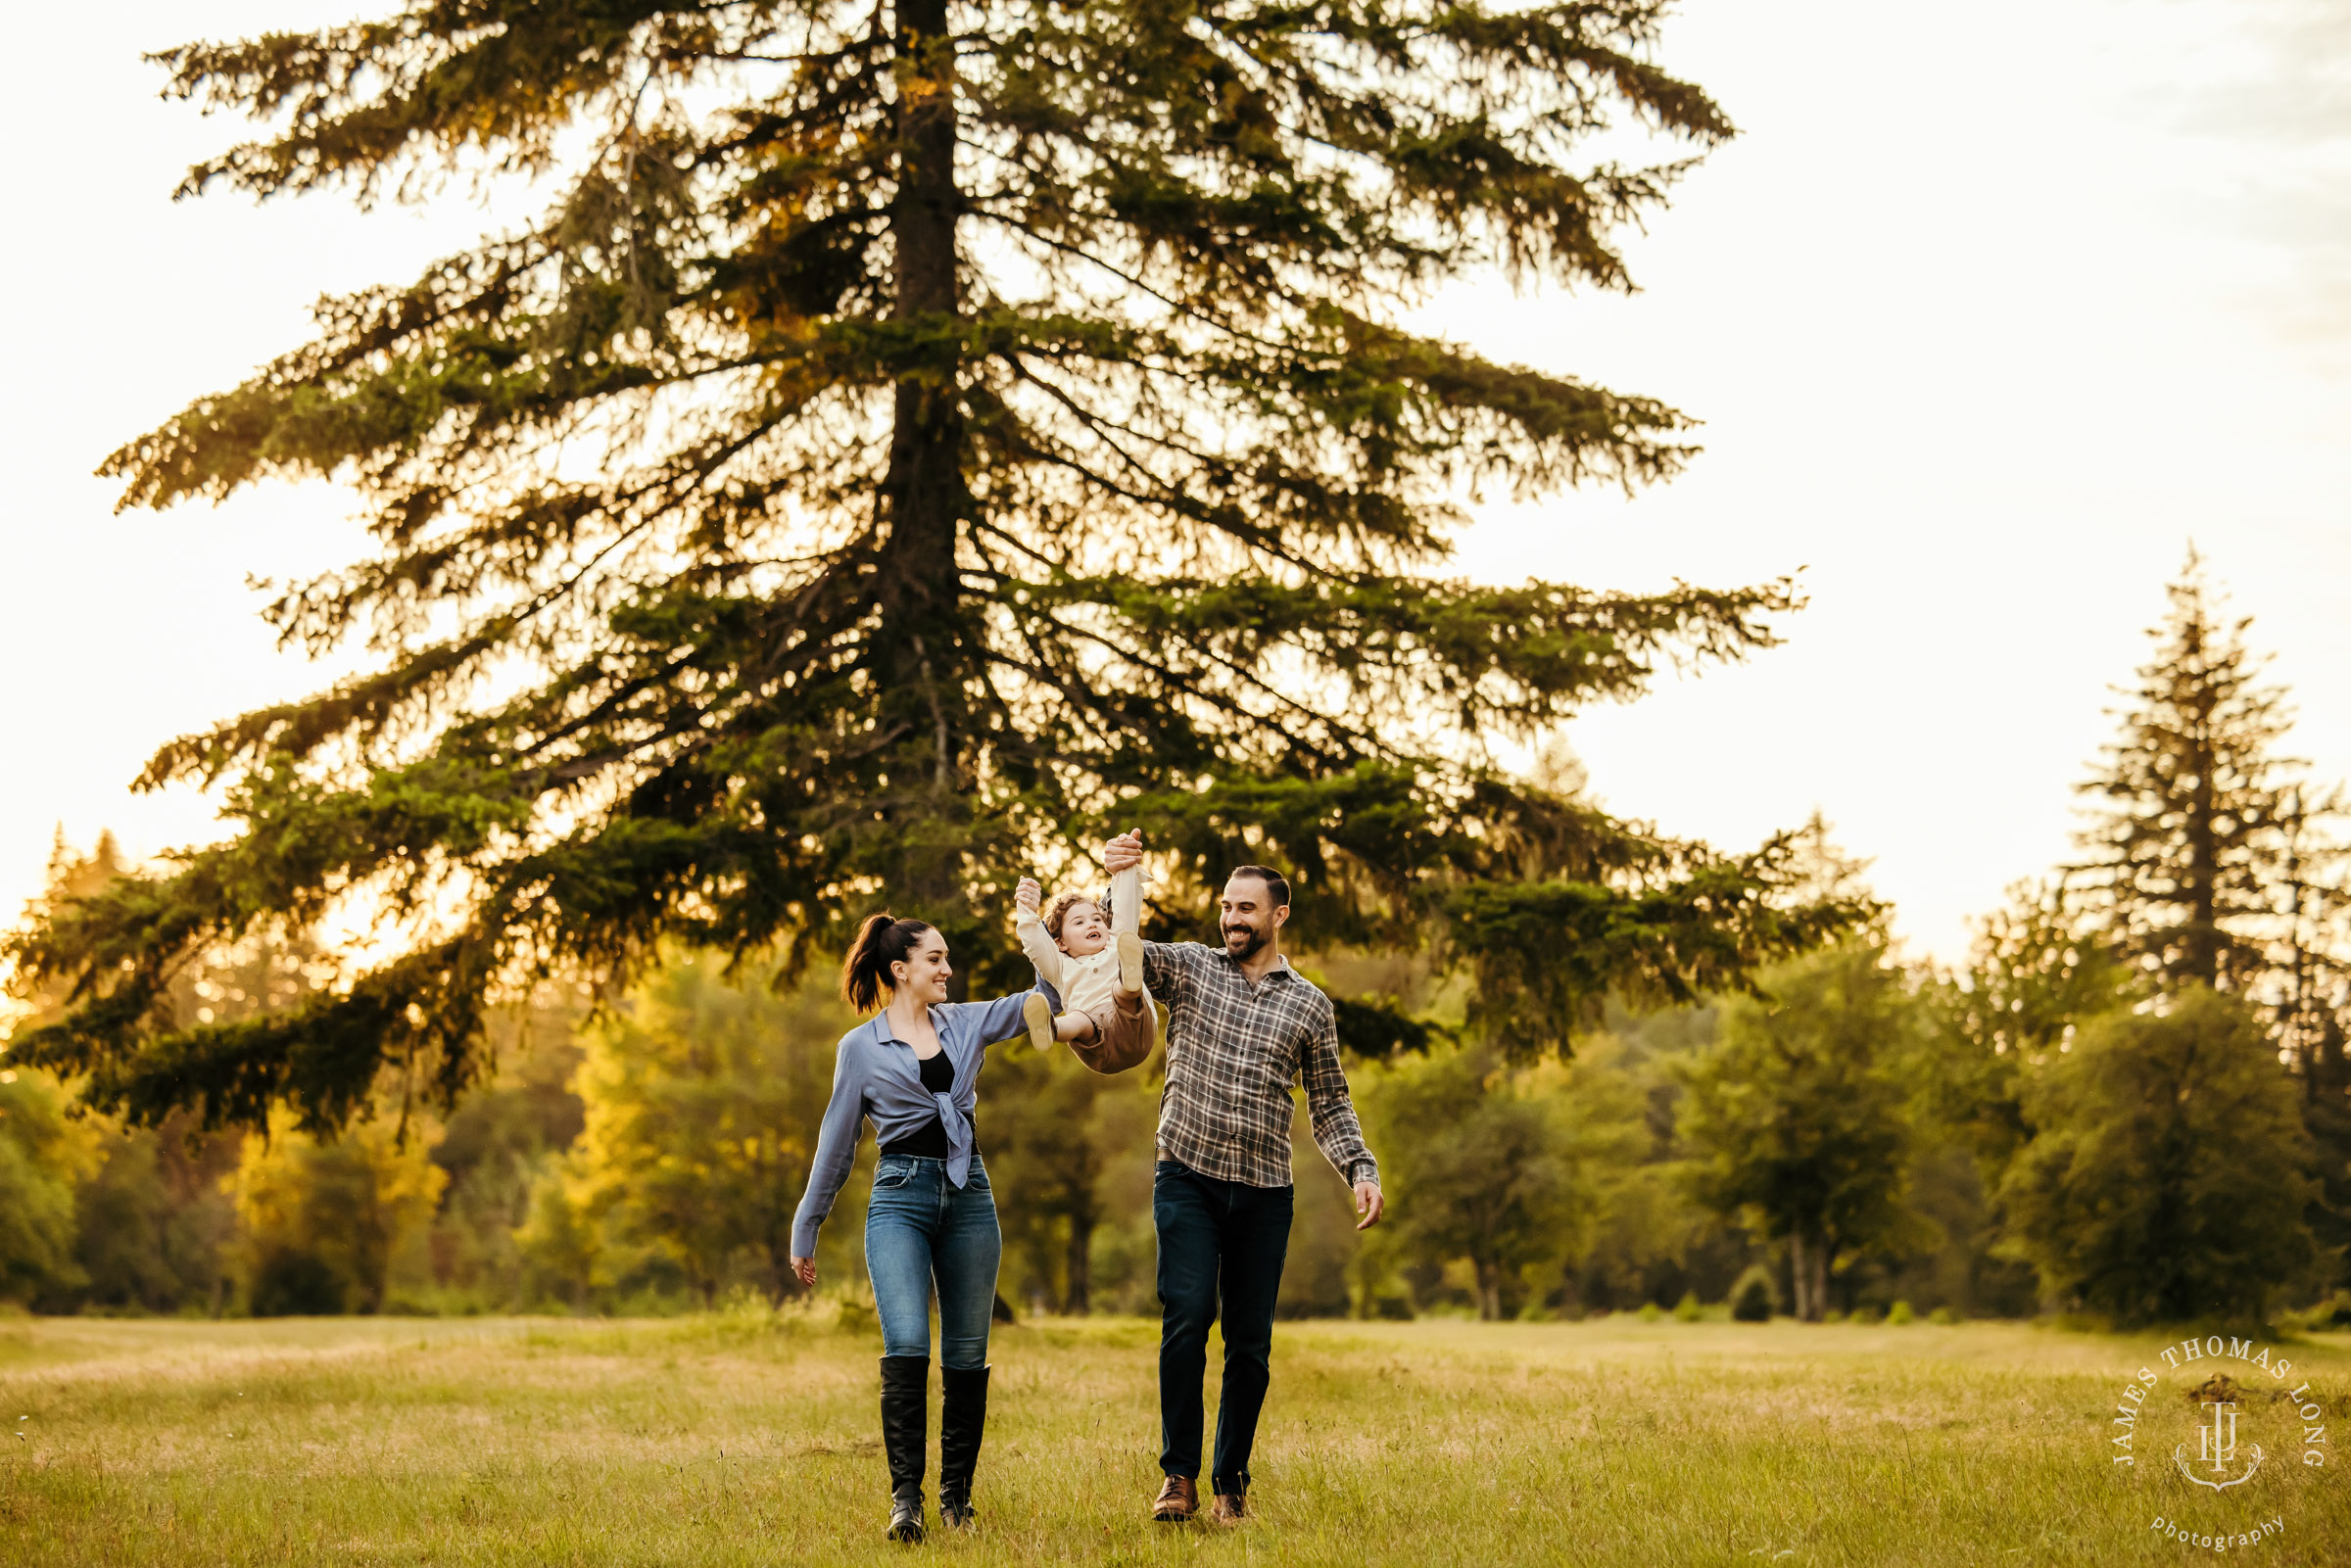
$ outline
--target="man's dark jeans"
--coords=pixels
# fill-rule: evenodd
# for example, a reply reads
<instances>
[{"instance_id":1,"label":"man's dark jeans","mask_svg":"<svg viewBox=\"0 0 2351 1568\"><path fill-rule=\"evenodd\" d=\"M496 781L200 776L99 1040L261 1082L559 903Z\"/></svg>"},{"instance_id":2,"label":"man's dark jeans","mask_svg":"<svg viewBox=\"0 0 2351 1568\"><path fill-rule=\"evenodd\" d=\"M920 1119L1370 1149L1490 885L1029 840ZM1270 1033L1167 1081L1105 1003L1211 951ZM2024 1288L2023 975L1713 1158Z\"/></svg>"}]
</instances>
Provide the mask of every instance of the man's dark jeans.
<instances>
[{"instance_id":1,"label":"man's dark jeans","mask_svg":"<svg viewBox=\"0 0 2351 1568\"><path fill-rule=\"evenodd\" d=\"M1162 1472L1196 1480L1199 1475L1206 1344L1210 1326L1222 1314L1225 1354L1211 1484L1216 1495L1246 1493L1255 1430L1268 1387L1271 1328L1292 1216L1293 1188L1259 1188L1204 1176L1179 1163L1162 1159L1155 1169L1154 1213L1158 1244L1158 1290L1164 1307L1160 1372L1163 1432Z\"/></svg>"}]
</instances>

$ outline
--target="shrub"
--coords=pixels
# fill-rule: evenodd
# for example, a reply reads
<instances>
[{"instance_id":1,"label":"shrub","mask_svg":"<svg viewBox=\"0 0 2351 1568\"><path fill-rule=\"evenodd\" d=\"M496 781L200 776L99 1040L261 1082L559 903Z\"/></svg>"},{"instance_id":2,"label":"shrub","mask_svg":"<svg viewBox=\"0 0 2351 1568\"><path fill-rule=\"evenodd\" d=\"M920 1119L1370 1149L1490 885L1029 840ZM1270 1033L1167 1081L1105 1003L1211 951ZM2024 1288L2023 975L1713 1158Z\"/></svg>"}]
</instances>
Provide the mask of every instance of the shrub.
<instances>
[{"instance_id":1,"label":"shrub","mask_svg":"<svg viewBox=\"0 0 2351 1568\"><path fill-rule=\"evenodd\" d=\"M1914 1322L1914 1313L1906 1300L1897 1300L1890 1309L1885 1320L1889 1326L1901 1326Z\"/></svg>"},{"instance_id":2,"label":"shrub","mask_svg":"<svg viewBox=\"0 0 2351 1568\"><path fill-rule=\"evenodd\" d=\"M2281 1287L2305 1275L2319 1253L2307 1216L2318 1187L2309 1174L2312 1155L2292 1078L2281 1072L2262 1020L2241 998L2190 986L2163 1013L2119 1012L2084 1023L2074 1049L2026 1078L2025 1109L2038 1131L2004 1174L1998 1191L2015 1244L2038 1265L2044 1293L2127 1324L2225 1316L2258 1321Z\"/></svg>"},{"instance_id":3,"label":"shrub","mask_svg":"<svg viewBox=\"0 0 2351 1568\"><path fill-rule=\"evenodd\" d=\"M1873 1307L1864 1306L1854 1308L1845 1320L1855 1326L1871 1326L1879 1323L1879 1315Z\"/></svg>"},{"instance_id":4,"label":"shrub","mask_svg":"<svg viewBox=\"0 0 2351 1568\"><path fill-rule=\"evenodd\" d=\"M1655 1323L1662 1320L1665 1312L1654 1302L1644 1303L1637 1315L1643 1323Z\"/></svg>"},{"instance_id":5,"label":"shrub","mask_svg":"<svg viewBox=\"0 0 2351 1568\"><path fill-rule=\"evenodd\" d=\"M249 1309L254 1317L340 1314L347 1307L347 1281L323 1260L308 1253L278 1250L264 1255L255 1266L251 1280Z\"/></svg>"},{"instance_id":6,"label":"shrub","mask_svg":"<svg viewBox=\"0 0 2351 1568\"><path fill-rule=\"evenodd\" d=\"M1951 1307L1946 1306L1935 1308L1929 1315L1929 1323L1941 1326L1953 1326L1962 1321L1961 1313Z\"/></svg>"},{"instance_id":7,"label":"shrub","mask_svg":"<svg viewBox=\"0 0 2351 1568\"><path fill-rule=\"evenodd\" d=\"M1676 1320L1682 1322L1695 1322L1700 1320L1703 1314L1702 1307L1695 1291L1688 1291L1681 1299L1673 1310L1673 1315Z\"/></svg>"},{"instance_id":8,"label":"shrub","mask_svg":"<svg viewBox=\"0 0 2351 1568\"><path fill-rule=\"evenodd\" d=\"M1767 1322L1777 1308L1776 1290L1770 1270L1761 1264L1749 1266L1730 1291L1731 1314L1735 1320L1745 1322Z\"/></svg>"},{"instance_id":9,"label":"shrub","mask_svg":"<svg viewBox=\"0 0 2351 1568\"><path fill-rule=\"evenodd\" d=\"M2284 1332L2298 1334L2338 1331L2351 1326L2351 1292L2339 1292L2305 1308L2278 1312L2275 1318L2276 1326Z\"/></svg>"}]
</instances>

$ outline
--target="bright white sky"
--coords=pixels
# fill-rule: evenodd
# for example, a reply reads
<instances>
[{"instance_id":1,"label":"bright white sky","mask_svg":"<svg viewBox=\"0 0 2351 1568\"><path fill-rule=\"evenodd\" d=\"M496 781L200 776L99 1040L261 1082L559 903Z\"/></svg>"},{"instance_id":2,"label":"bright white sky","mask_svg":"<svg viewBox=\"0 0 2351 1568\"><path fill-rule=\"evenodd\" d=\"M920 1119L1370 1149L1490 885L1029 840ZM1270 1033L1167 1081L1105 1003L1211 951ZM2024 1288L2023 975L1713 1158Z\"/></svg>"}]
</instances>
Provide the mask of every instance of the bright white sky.
<instances>
[{"instance_id":1,"label":"bright white sky","mask_svg":"<svg viewBox=\"0 0 2351 1568\"><path fill-rule=\"evenodd\" d=\"M1645 292L1628 300L1513 299L1500 286L1457 291L1429 318L1489 353L1665 398L1705 420L1706 454L1668 490L1488 509L1462 550L1468 574L1638 589L1804 573L1812 602L1779 651L1578 721L1571 736L1610 808L1733 847L1823 809L1897 907L1913 950L1957 959L1969 918L2067 852L2073 784L2109 731L2107 687L2128 678L2191 536L2298 699L2297 749L2334 779L2351 767L2351 7L2334 0L1986 0L1958 10L1860 0L1686 0L1661 59L1716 93L1745 133L1691 179L1632 254ZM112 448L303 339L318 293L396 279L473 237L482 215L462 207L360 215L333 197L258 208L230 194L172 205L176 175L236 128L160 100L141 49L347 18L360 0L136 0L24 11L0 120L16 185L0 288L14 305L0 401L0 667L10 674L9 766L0 769L0 913L35 893L57 826L81 847L110 826L135 854L212 836L211 806L191 792L133 798L125 787L155 743L218 717L321 686L330 674L273 650L246 578L297 576L355 557L364 543L332 489L278 489L209 510L118 517L94 467Z\"/></svg>"}]
</instances>

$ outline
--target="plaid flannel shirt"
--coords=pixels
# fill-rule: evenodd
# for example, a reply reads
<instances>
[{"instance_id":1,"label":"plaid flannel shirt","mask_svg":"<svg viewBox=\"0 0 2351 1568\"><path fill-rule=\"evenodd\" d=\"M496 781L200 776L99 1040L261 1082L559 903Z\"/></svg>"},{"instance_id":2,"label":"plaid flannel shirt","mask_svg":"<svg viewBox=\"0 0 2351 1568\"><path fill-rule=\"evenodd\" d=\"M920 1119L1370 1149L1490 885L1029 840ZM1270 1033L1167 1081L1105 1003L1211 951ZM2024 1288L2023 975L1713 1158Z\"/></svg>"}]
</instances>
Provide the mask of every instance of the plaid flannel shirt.
<instances>
[{"instance_id":1,"label":"plaid flannel shirt","mask_svg":"<svg viewBox=\"0 0 2351 1568\"><path fill-rule=\"evenodd\" d=\"M1146 988L1168 1009L1166 1076L1157 1140L1165 1154L1204 1175L1259 1188L1291 1185L1292 1081L1303 1075L1314 1138L1325 1156L1347 1181L1379 1181L1377 1164L1366 1145L1339 1059L1334 1009L1325 994L1283 962L1253 986L1228 952L1195 943L1143 944Z\"/></svg>"}]
</instances>

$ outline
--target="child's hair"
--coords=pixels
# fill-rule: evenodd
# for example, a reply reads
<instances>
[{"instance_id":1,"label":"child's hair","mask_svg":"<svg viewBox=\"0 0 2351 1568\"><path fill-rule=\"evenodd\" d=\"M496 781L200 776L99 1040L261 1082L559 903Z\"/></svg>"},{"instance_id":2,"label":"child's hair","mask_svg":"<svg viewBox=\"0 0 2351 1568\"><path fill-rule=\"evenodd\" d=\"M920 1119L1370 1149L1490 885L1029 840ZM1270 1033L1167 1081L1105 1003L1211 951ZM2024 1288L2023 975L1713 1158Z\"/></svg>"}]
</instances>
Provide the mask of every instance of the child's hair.
<instances>
[{"instance_id":1,"label":"child's hair","mask_svg":"<svg viewBox=\"0 0 2351 1568\"><path fill-rule=\"evenodd\" d=\"M882 1005L882 992L891 988L890 965L907 958L923 936L934 928L926 923L913 919L897 920L885 911L868 917L861 927L842 966L840 991L845 1001L860 1014L876 1012Z\"/></svg>"},{"instance_id":2,"label":"child's hair","mask_svg":"<svg viewBox=\"0 0 2351 1568\"><path fill-rule=\"evenodd\" d=\"M1111 915L1107 893L1100 897L1087 892L1072 891L1058 895L1045 912L1043 923L1050 936L1057 941L1061 938L1063 926L1069 911L1080 903L1094 903L1101 909L1106 923Z\"/></svg>"}]
</instances>

